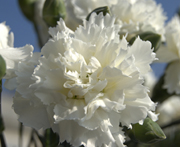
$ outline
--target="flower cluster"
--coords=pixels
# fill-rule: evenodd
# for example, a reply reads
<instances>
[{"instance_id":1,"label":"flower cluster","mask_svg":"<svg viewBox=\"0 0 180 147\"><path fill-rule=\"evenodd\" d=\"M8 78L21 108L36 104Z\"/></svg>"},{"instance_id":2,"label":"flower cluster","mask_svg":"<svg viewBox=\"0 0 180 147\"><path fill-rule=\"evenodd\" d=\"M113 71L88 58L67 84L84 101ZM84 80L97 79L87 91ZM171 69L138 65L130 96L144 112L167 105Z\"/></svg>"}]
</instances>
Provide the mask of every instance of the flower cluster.
<instances>
[{"instance_id":1,"label":"flower cluster","mask_svg":"<svg viewBox=\"0 0 180 147\"><path fill-rule=\"evenodd\" d=\"M125 136L122 130L122 126L132 127L132 124L139 123L143 123L143 120L149 115L154 121L158 119L154 113L156 104L152 102L147 93L148 89L143 85L144 81L143 76L149 72L151 63L156 59L151 47L150 41L143 41L138 37L131 47L124 36L120 41L118 33L121 26L115 24L116 19L108 14L105 16L101 13L97 16L94 12L88 21L84 20L83 26L79 26L75 32L67 28L62 18L55 28L50 28L49 32L52 37L44 46L41 52L41 56L34 54L35 55L25 62L19 63L18 67L17 78L18 84L14 100L13 108L19 116L19 121L26 125L36 129L41 129L52 128L54 132L58 133L60 137L60 142L64 142L65 140L74 146L84 145L87 146L124 146Z\"/></svg>"}]
</instances>

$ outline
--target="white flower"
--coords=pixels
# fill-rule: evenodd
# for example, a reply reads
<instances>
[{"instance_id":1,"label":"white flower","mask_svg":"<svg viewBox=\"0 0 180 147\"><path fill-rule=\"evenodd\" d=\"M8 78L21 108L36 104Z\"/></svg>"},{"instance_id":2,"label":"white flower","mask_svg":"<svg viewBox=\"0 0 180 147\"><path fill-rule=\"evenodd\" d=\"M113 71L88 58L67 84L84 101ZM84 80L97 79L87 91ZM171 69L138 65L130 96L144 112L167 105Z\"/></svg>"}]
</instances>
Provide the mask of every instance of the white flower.
<instances>
[{"instance_id":1,"label":"white flower","mask_svg":"<svg viewBox=\"0 0 180 147\"><path fill-rule=\"evenodd\" d=\"M179 108L180 101L180 97L178 96L172 96L170 97L166 100L157 108L157 112L161 114L159 116L158 123L161 125L165 125L173 121L178 119L180 116L180 106Z\"/></svg>"},{"instance_id":2,"label":"white flower","mask_svg":"<svg viewBox=\"0 0 180 147\"><path fill-rule=\"evenodd\" d=\"M143 80L142 75L146 74L150 69L149 64L155 59L155 55L151 49L151 43L147 41L143 41L137 38L132 46L128 46L126 39L119 40L119 26L114 24L115 18L108 15L104 16L101 12L98 16L94 12L89 21L84 21L84 26L81 26L74 32L67 28L62 18L56 27L49 30L52 37L45 45L42 49L42 56L39 60L39 65L37 65L32 76L31 80L35 80L33 84L30 82L29 90L34 95L31 97L27 96L22 90L19 90L14 99L14 110L19 116L19 120L29 126L38 129L51 127L53 131L58 133L60 137L60 142L64 142L65 140L74 146L78 146L82 145L95 147L96 146L117 146L122 147L125 140L124 134L119 124L132 128L131 124L142 122L148 115L153 117L157 116L151 112L155 110L155 105L148 96L146 87L143 86ZM29 116L25 115L27 111Z\"/></svg>"},{"instance_id":3,"label":"white flower","mask_svg":"<svg viewBox=\"0 0 180 147\"><path fill-rule=\"evenodd\" d=\"M23 61L27 59L31 56L33 49L34 48L30 45L27 45L23 47L18 48L14 48L13 46L14 42L14 36L12 32L9 35L9 27L4 24L6 23L0 23L0 54L4 59L6 63L6 74L4 77L4 79L7 79L5 83L5 87L9 89L14 89L16 85L15 79L16 75L15 72L17 68L19 61Z\"/></svg>"},{"instance_id":4,"label":"white flower","mask_svg":"<svg viewBox=\"0 0 180 147\"><path fill-rule=\"evenodd\" d=\"M165 35L166 39L166 43L165 45L160 47L157 52L157 57L159 58L159 62L165 62L170 63L166 69L165 74L165 82L163 87L166 88L169 93L173 93L180 94L180 41L179 43L180 37L180 20L178 16L174 16L170 22L169 21L166 27L166 33Z\"/></svg>"},{"instance_id":5,"label":"white flower","mask_svg":"<svg viewBox=\"0 0 180 147\"><path fill-rule=\"evenodd\" d=\"M25 61L21 62L19 62L18 67L16 72L17 76L16 81L18 86L17 86L15 95L13 101L14 101L13 108L14 106L14 111L20 116L18 120L24 123L24 125L31 126L37 126L34 128L39 129L41 128L46 129L50 127L50 126L47 112L46 107L34 94L33 89L30 89L29 86L30 84L34 83L34 82L31 77L34 71L35 66L37 66L39 57L40 57L40 53L34 53L32 57Z\"/></svg>"},{"instance_id":6,"label":"white flower","mask_svg":"<svg viewBox=\"0 0 180 147\"><path fill-rule=\"evenodd\" d=\"M164 29L164 22L165 24L166 17L160 4L157 5L155 1L153 0L118 0L117 4L112 6L111 9L112 14L116 16L117 17L116 22L117 23L121 25L121 31L120 33L124 34L128 33L130 35L136 34L149 31L162 35L162 40L164 41L165 38L164 37L165 30Z\"/></svg>"},{"instance_id":7,"label":"white flower","mask_svg":"<svg viewBox=\"0 0 180 147\"><path fill-rule=\"evenodd\" d=\"M144 32L150 31L161 35L162 37L162 41L164 41L165 40L164 35L165 31L164 29L164 25L166 18L166 17L160 4L155 4L157 3L153 0L115 0L111 1L105 0L72 0L72 3L74 8L74 12L77 18L81 19L85 19L89 13L93 10L98 7L104 6L108 6L110 10L110 13L116 17L116 23L120 25L121 27L120 34L124 35L124 34L128 33L128 37L131 37L137 34Z\"/></svg>"}]
</instances>

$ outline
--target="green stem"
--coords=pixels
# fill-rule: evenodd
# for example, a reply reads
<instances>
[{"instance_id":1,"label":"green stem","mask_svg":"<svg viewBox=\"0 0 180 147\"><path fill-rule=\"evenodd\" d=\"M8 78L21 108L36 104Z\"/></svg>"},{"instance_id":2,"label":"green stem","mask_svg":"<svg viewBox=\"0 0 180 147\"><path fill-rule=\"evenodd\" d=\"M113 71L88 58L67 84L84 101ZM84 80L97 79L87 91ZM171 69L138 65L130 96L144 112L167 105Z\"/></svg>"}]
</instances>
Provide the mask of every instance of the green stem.
<instances>
[{"instance_id":1,"label":"green stem","mask_svg":"<svg viewBox=\"0 0 180 147\"><path fill-rule=\"evenodd\" d=\"M30 141L29 142L28 147L30 147L32 143L34 143L34 147L37 147L37 145L36 141L34 137L34 129L32 129L30 137Z\"/></svg>"},{"instance_id":2,"label":"green stem","mask_svg":"<svg viewBox=\"0 0 180 147\"><path fill-rule=\"evenodd\" d=\"M42 39L41 39L38 27L38 26L34 21L34 27L36 34L37 32L38 41L40 48L42 48L44 44L43 43Z\"/></svg>"},{"instance_id":3,"label":"green stem","mask_svg":"<svg viewBox=\"0 0 180 147\"><path fill-rule=\"evenodd\" d=\"M0 80L0 135L1 147L6 147L6 145L3 133L4 127L4 125L2 115L2 111L1 104L2 106L1 102L2 88L2 80Z\"/></svg>"},{"instance_id":4,"label":"green stem","mask_svg":"<svg viewBox=\"0 0 180 147\"><path fill-rule=\"evenodd\" d=\"M0 134L1 145L2 147L6 147L6 144L4 138L3 133Z\"/></svg>"},{"instance_id":5,"label":"green stem","mask_svg":"<svg viewBox=\"0 0 180 147\"><path fill-rule=\"evenodd\" d=\"M21 123L19 123L19 147L22 147L23 133L23 124Z\"/></svg>"},{"instance_id":6,"label":"green stem","mask_svg":"<svg viewBox=\"0 0 180 147\"><path fill-rule=\"evenodd\" d=\"M46 129L45 132L45 136L44 134L45 138L45 147L57 147L59 143L59 136L55 133L51 130L53 129Z\"/></svg>"}]
</instances>

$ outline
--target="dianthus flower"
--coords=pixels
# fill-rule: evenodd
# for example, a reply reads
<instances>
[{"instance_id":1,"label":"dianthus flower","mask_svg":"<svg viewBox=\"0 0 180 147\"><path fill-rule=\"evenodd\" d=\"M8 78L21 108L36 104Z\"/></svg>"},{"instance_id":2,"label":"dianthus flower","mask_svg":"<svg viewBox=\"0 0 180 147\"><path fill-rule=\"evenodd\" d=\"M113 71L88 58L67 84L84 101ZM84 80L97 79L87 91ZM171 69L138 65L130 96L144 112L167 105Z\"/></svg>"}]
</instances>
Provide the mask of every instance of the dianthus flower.
<instances>
[{"instance_id":1,"label":"dianthus flower","mask_svg":"<svg viewBox=\"0 0 180 147\"><path fill-rule=\"evenodd\" d=\"M157 3L153 0L118 0L117 4L112 6L111 9L112 14L116 16L114 17L117 17L116 22L117 24L121 25L121 29L120 33L122 34L126 34L127 33L132 36L137 34L150 31L161 35L163 41L165 40L164 35L165 32L164 27L166 17L160 4L155 4Z\"/></svg>"},{"instance_id":2,"label":"dianthus flower","mask_svg":"<svg viewBox=\"0 0 180 147\"><path fill-rule=\"evenodd\" d=\"M180 94L180 55L180 45L179 41L180 37L180 20L178 16L174 16L170 22L169 21L166 27L166 35L165 33L166 40L166 44L165 44L158 49L157 53L158 59L159 57L159 62L163 62L170 63L166 69L165 74L165 79L163 87L170 93L173 93Z\"/></svg>"},{"instance_id":3,"label":"dianthus flower","mask_svg":"<svg viewBox=\"0 0 180 147\"><path fill-rule=\"evenodd\" d=\"M115 0L111 1L91 0L72 0L73 5L74 9L74 12L77 18L84 19L86 18L89 13L97 7L108 6L110 10L110 13L116 17L116 23L120 25L121 27L120 34L124 35L124 34L128 33L128 39L129 39L135 35L145 32L151 32L159 34L162 36L162 41L165 41L164 34L165 33L164 26L166 18L166 17L160 4L158 4L153 0Z\"/></svg>"},{"instance_id":4,"label":"dianthus flower","mask_svg":"<svg viewBox=\"0 0 180 147\"><path fill-rule=\"evenodd\" d=\"M104 16L101 12L98 16L94 12L88 21L84 20L84 25L80 27L74 32L67 28L62 18L55 28L50 28L49 32L52 37L45 45L42 49L42 57L39 58L39 64L35 67L30 83L29 89L31 96L19 90L16 94L13 106L15 111L19 116L19 121L31 127L38 129L52 128L54 132L58 133L60 137L60 142L64 142L65 140L74 146L79 146L81 145L94 147L97 146L116 146L123 147L125 137L121 126L126 126L132 128L132 124L141 122L148 116L152 117L154 121L157 116L151 111L154 111L156 104L152 102L147 93L147 89L143 84L144 81L142 77L150 70L150 64L155 58L155 53L152 52L151 43L137 38L132 46L129 46L125 38L119 41L119 25L114 25L115 18L108 15Z\"/></svg>"},{"instance_id":5,"label":"dianthus flower","mask_svg":"<svg viewBox=\"0 0 180 147\"><path fill-rule=\"evenodd\" d=\"M7 79L5 83L5 87L9 89L14 89L16 86L16 79L15 81L16 76L15 72L16 72L19 61L22 61L28 58L32 55L33 48L31 45L27 45L23 47L17 48L12 47L14 46L14 36L12 32L9 35L9 30L10 30L8 26L6 26L4 22L2 23L0 23L0 54L4 59L6 63L6 74L4 77L4 79Z\"/></svg>"}]
</instances>

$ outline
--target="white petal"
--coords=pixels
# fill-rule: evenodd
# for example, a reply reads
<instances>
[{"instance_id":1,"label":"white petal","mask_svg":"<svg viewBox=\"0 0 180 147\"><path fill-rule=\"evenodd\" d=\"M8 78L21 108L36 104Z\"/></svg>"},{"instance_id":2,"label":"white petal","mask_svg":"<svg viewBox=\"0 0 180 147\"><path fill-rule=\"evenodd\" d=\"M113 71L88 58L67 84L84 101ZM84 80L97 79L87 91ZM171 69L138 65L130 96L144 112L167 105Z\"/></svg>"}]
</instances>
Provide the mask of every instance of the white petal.
<instances>
[{"instance_id":1,"label":"white petal","mask_svg":"<svg viewBox=\"0 0 180 147\"><path fill-rule=\"evenodd\" d=\"M29 126L38 130L42 128L45 129L50 127L49 121L46 109L43 105L36 106L36 107L31 104L29 100L20 97L16 97L15 96L14 101L13 107L15 111L19 116L19 118L18 120L24 124L24 125Z\"/></svg>"},{"instance_id":2,"label":"white petal","mask_svg":"<svg viewBox=\"0 0 180 147\"><path fill-rule=\"evenodd\" d=\"M161 45L159 49L158 49L156 53L158 60L155 62L163 62L168 63L172 61L179 59L178 58L177 54L174 53L169 50L166 46L162 45Z\"/></svg>"},{"instance_id":3,"label":"white petal","mask_svg":"<svg viewBox=\"0 0 180 147\"><path fill-rule=\"evenodd\" d=\"M165 72L165 82L163 88L166 88L169 93L171 93L176 92L174 93L180 94L180 61L178 60L179 61L175 61L170 64L167 68Z\"/></svg>"}]
</instances>

